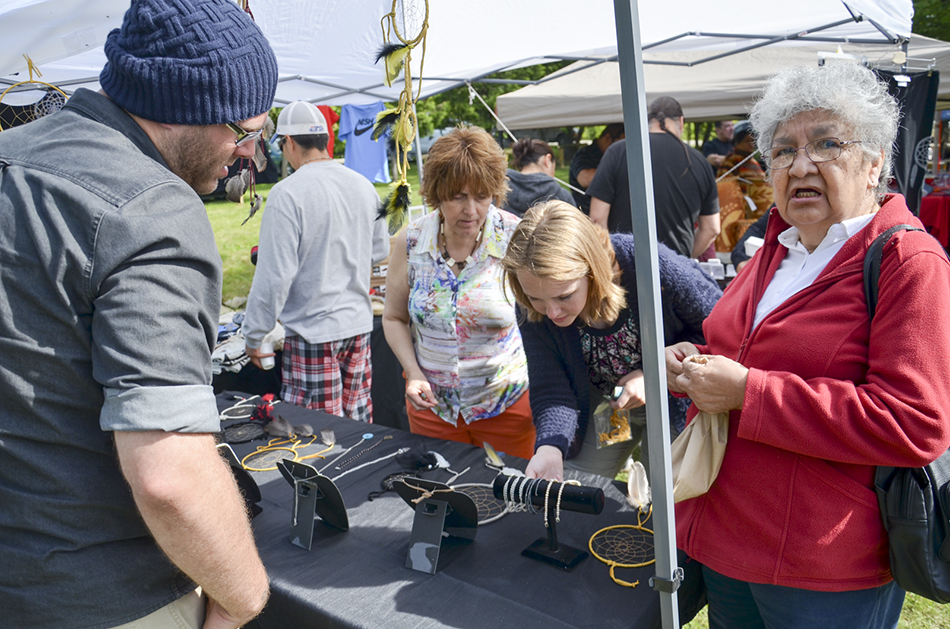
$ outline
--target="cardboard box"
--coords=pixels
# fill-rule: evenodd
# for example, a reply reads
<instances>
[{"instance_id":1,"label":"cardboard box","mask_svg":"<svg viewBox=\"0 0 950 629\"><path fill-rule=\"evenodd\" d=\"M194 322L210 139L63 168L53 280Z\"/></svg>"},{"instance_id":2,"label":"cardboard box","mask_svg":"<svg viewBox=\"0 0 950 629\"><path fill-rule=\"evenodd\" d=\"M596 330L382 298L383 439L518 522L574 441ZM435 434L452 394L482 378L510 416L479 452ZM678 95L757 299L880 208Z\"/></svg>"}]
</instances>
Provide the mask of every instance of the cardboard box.
<instances>
[{"instance_id":1,"label":"cardboard box","mask_svg":"<svg viewBox=\"0 0 950 629\"><path fill-rule=\"evenodd\" d=\"M373 266L371 270L370 284L371 290L385 286L389 261L389 257L378 264ZM391 252L395 244L396 236L390 236L390 248Z\"/></svg>"}]
</instances>

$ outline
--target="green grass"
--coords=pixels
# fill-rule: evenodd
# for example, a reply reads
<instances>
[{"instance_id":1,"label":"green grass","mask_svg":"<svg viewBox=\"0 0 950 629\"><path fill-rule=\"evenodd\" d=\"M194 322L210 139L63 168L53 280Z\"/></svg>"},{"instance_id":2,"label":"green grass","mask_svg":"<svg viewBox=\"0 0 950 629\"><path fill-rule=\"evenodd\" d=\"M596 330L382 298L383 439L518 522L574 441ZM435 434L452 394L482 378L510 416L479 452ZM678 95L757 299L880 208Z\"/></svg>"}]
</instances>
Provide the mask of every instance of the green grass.
<instances>
[{"instance_id":1,"label":"green grass","mask_svg":"<svg viewBox=\"0 0 950 629\"><path fill-rule=\"evenodd\" d=\"M942 605L909 593L906 598L897 629L944 629L950 626L950 606ZM707 615L707 610L703 609L691 622L683 626L687 629L708 629L709 625Z\"/></svg>"}]
</instances>

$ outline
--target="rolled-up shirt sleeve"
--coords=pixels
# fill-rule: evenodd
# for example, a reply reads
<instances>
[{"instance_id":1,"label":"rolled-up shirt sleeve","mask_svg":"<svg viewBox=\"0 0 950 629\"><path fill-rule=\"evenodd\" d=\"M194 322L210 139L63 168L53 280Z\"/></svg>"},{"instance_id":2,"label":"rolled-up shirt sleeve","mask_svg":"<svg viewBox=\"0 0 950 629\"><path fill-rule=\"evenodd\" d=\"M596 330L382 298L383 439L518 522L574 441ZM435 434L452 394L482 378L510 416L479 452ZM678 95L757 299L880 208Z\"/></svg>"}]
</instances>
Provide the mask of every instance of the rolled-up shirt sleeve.
<instances>
[{"instance_id":1,"label":"rolled-up shirt sleeve","mask_svg":"<svg viewBox=\"0 0 950 629\"><path fill-rule=\"evenodd\" d=\"M96 226L95 249L89 278L94 307L91 322L93 376L103 387L105 400L100 417L100 428L109 431L159 430L182 432L215 432L220 428L211 382L211 353L216 339L222 272L213 233L201 200L185 186L167 184L153 187L113 212L104 214Z\"/></svg>"}]
</instances>

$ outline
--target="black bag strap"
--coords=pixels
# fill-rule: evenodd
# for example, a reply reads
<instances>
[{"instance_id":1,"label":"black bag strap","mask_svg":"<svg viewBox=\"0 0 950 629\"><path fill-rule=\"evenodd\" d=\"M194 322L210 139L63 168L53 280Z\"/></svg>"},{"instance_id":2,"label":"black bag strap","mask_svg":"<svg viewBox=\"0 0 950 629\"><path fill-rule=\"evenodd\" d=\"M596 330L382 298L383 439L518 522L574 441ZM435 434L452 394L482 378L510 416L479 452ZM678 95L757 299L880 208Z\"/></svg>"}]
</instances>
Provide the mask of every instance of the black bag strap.
<instances>
[{"instance_id":1,"label":"black bag strap","mask_svg":"<svg viewBox=\"0 0 950 629\"><path fill-rule=\"evenodd\" d=\"M869 317L872 321L875 314L879 290L879 278L884 246L895 232L904 230L911 231L925 231L919 228L906 224L900 224L891 227L876 237L867 251L863 267L863 274L864 288Z\"/></svg>"}]
</instances>

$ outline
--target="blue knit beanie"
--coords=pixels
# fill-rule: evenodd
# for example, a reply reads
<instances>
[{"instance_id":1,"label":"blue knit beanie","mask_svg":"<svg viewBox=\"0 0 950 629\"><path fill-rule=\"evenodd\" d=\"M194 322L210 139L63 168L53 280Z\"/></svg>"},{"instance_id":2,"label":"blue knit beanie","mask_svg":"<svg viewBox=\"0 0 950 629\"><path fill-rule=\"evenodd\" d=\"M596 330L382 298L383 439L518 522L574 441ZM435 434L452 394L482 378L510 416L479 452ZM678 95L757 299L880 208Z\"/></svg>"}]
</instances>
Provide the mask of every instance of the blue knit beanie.
<instances>
[{"instance_id":1,"label":"blue knit beanie","mask_svg":"<svg viewBox=\"0 0 950 629\"><path fill-rule=\"evenodd\" d=\"M250 17L231 0L133 0L121 26L110 33L104 46L107 62L100 75L100 85L113 101L128 112L155 122L190 125L211 125L246 120L269 110L273 103L278 75L276 58L266 38Z\"/></svg>"}]
</instances>

